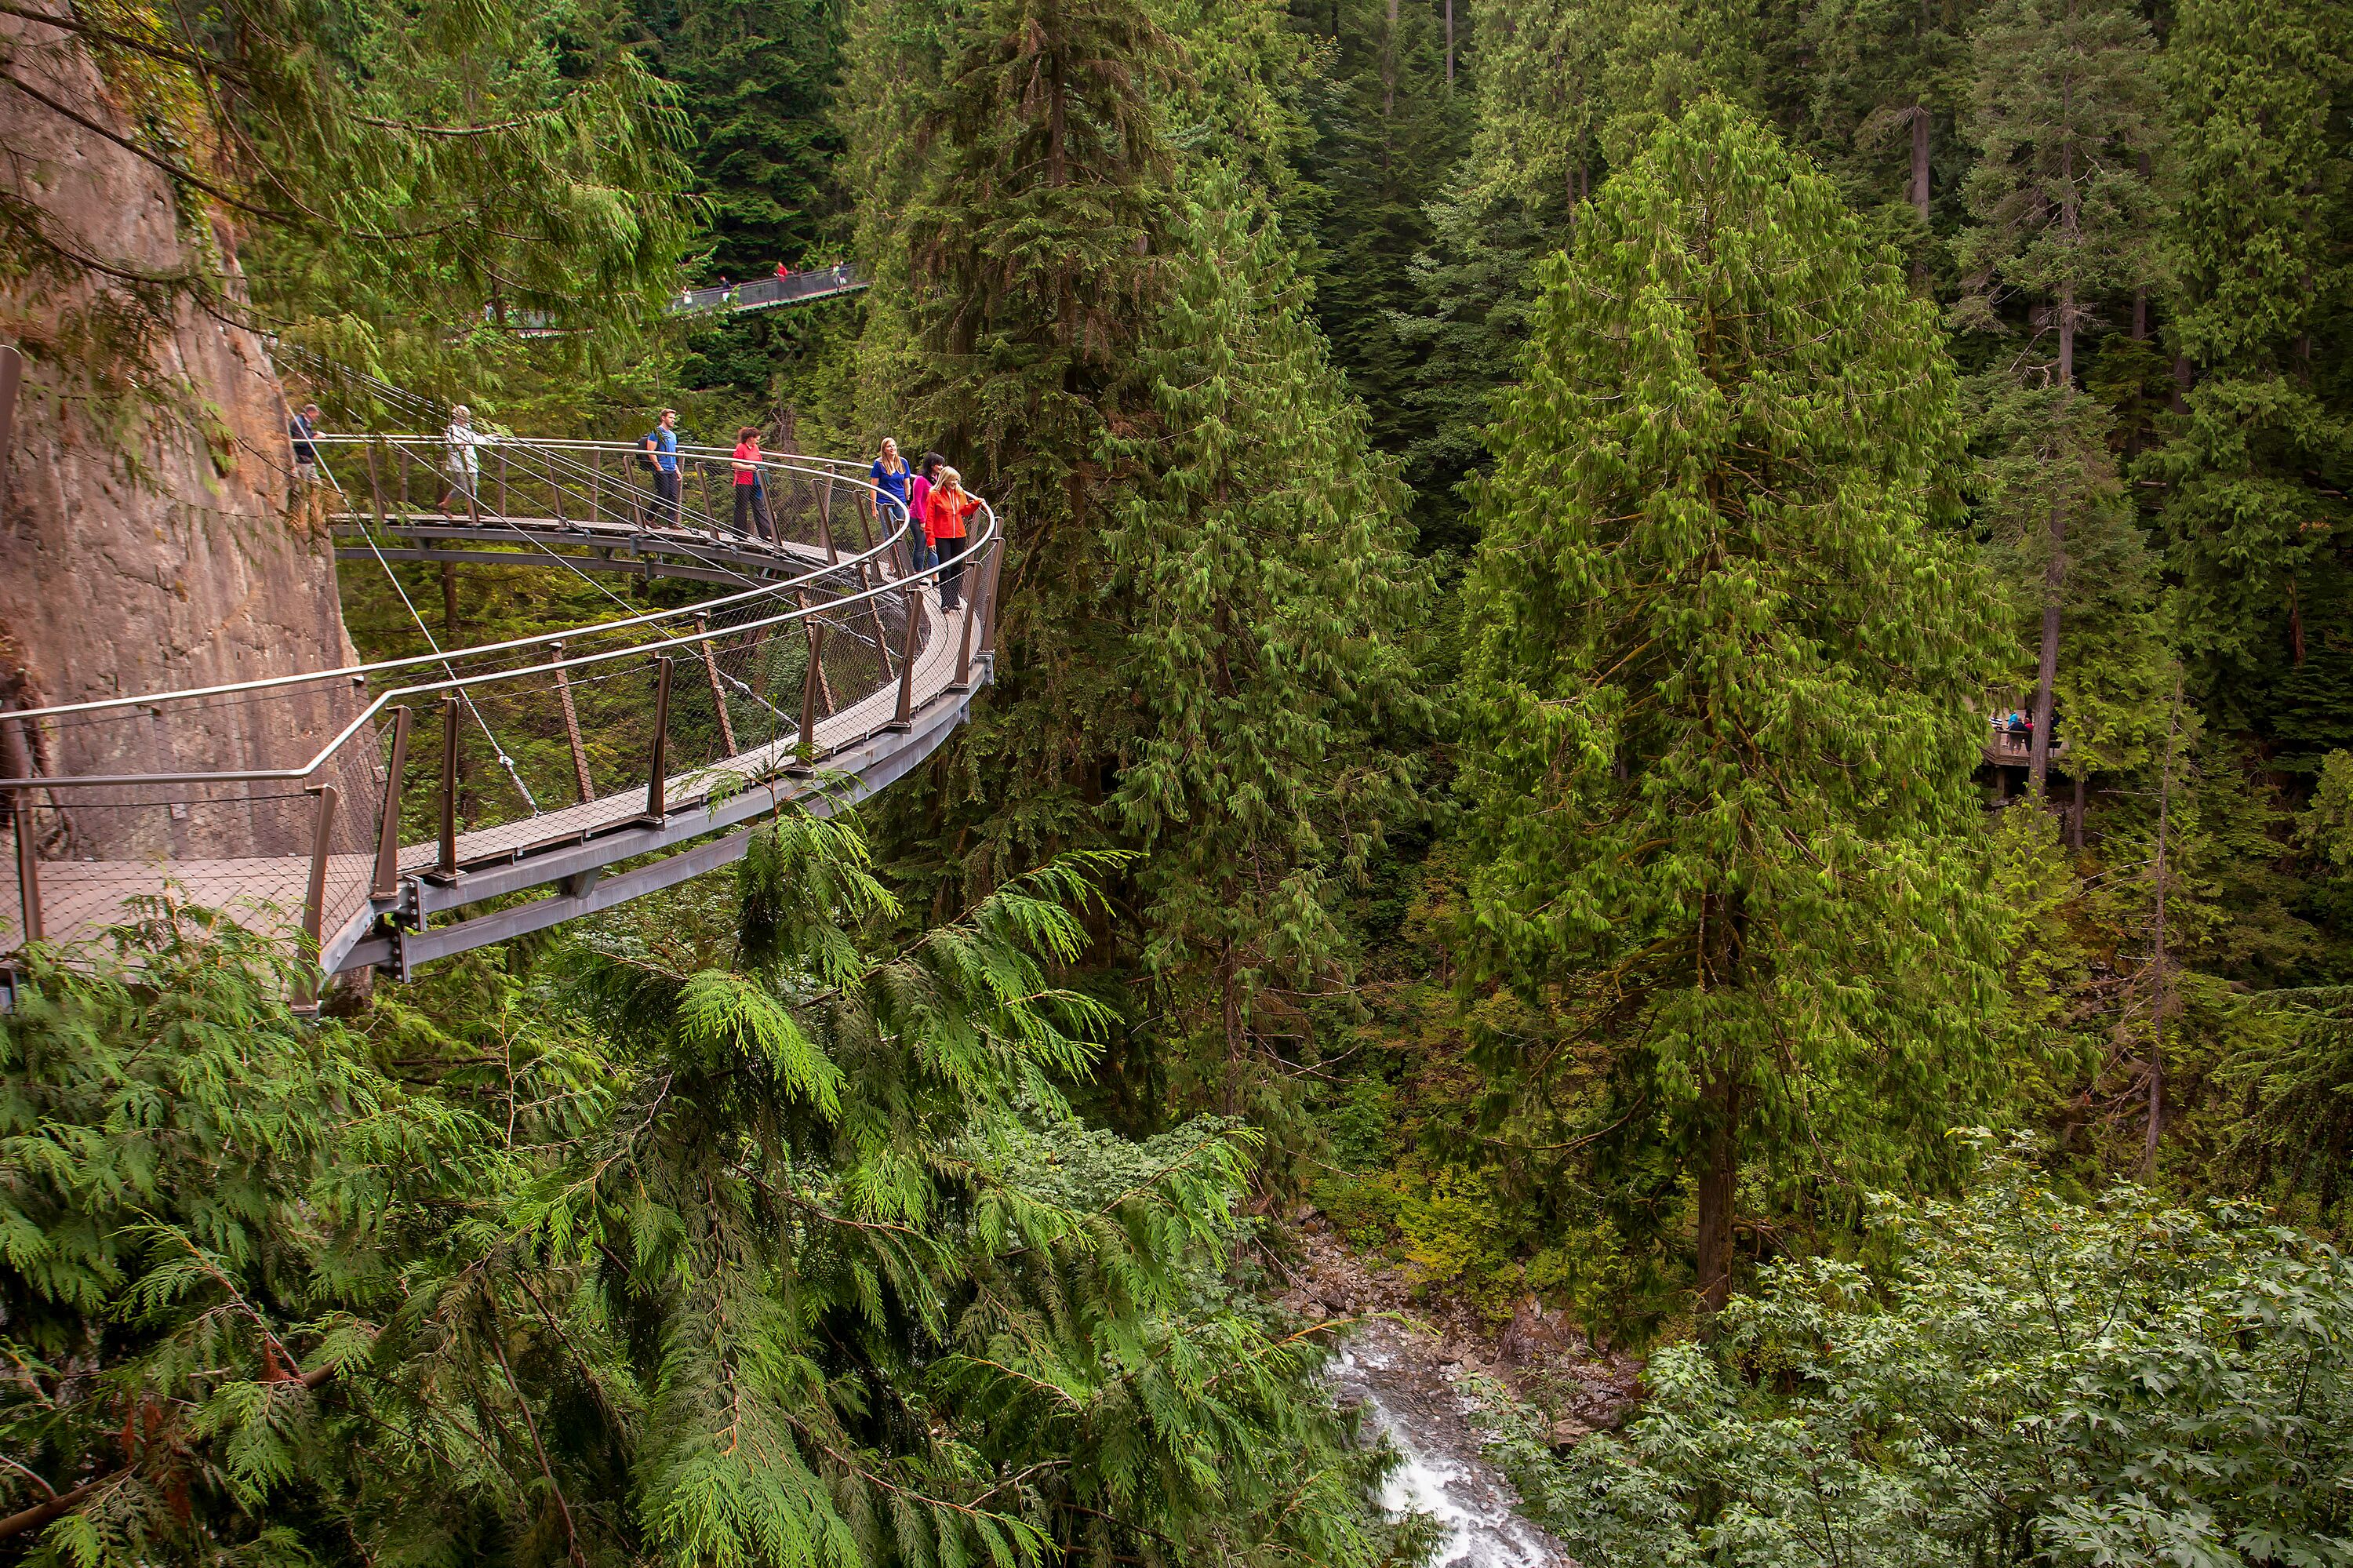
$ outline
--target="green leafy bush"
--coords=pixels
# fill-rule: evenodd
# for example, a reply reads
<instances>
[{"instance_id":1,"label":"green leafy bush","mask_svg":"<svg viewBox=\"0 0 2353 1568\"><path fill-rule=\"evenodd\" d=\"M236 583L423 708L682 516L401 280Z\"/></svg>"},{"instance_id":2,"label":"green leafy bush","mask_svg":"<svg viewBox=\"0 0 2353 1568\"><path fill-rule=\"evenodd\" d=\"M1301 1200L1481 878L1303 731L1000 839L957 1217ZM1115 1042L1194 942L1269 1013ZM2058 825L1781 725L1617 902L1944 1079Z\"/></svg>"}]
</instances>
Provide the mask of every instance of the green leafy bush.
<instances>
[{"instance_id":1,"label":"green leafy bush","mask_svg":"<svg viewBox=\"0 0 2353 1568\"><path fill-rule=\"evenodd\" d=\"M2089 1205L2063 1202L2015 1154L1994 1158L1968 1196L1953 1202L1882 1203L1878 1215L1901 1260L1883 1275L1823 1258L1768 1269L1762 1296L1732 1300L1712 1341L1663 1349L1649 1364L1651 1403L1622 1435L1595 1437L1556 1460L1533 1420L1512 1424L1499 1447L1537 1514L1587 1563L1901 1568L2000 1563L2231 1564L2345 1563L2353 1503L2338 1480L2353 1462L2353 1266L2333 1247L2227 1204L2189 1212L2125 1187Z\"/></svg>"}]
</instances>

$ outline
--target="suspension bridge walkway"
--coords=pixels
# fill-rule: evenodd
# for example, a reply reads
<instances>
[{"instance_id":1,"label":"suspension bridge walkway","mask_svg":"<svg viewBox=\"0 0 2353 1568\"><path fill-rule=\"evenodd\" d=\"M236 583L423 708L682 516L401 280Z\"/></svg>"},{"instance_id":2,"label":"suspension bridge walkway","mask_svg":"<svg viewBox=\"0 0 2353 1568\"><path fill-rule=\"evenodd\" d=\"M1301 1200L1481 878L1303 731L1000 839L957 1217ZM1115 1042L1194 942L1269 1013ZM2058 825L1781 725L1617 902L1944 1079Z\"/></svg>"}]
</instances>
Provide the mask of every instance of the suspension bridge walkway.
<instances>
[{"instance_id":1,"label":"suspension bridge walkway","mask_svg":"<svg viewBox=\"0 0 2353 1568\"><path fill-rule=\"evenodd\" d=\"M734 528L732 450L682 443L680 495L658 495L633 443L496 439L474 449L475 482L460 487L438 407L374 382L349 397L429 432L319 437L322 478L310 501L334 533L343 570L382 571L417 653L309 673L0 714L1 835L9 841L0 883L0 949L88 940L177 905L221 909L244 925L300 930L326 972L376 966L406 977L419 964L603 909L726 864L742 854L752 822L791 802L821 814L864 799L920 765L962 721L992 670L1003 528L985 503L943 565L961 574L960 601L944 602L942 569L918 569L906 515L851 462L792 455L761 462L763 508ZM480 645L444 648L394 567L404 563L483 573L510 599L595 607L564 630Z\"/></svg>"}]
</instances>

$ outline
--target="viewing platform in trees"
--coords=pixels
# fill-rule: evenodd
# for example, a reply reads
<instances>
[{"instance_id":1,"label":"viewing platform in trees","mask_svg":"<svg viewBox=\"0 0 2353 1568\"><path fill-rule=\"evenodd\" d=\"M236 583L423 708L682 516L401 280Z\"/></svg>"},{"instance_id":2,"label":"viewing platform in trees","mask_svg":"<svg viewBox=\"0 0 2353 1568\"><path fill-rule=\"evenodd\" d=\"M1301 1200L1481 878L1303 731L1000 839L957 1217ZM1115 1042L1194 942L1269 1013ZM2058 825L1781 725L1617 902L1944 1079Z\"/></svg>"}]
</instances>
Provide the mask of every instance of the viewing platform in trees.
<instances>
[{"instance_id":1,"label":"viewing platform in trees","mask_svg":"<svg viewBox=\"0 0 2353 1568\"><path fill-rule=\"evenodd\" d=\"M453 486L453 450L440 434L320 436L321 480L309 503L334 532L339 560L385 573L429 647L433 635L390 569L396 561L543 571L611 598L613 614L553 632L277 678L0 714L0 954L30 941L80 942L178 905L220 909L241 924L297 933L328 972L375 965L405 977L419 963L551 927L729 863L744 853L751 822L790 802L823 814L877 791L919 765L955 729L992 670L1002 526L983 503L963 552L963 605L944 609L935 570L913 572L907 516L851 462L794 456L760 464L771 529L740 535L719 511L734 491L730 450L682 444L680 503L658 496L631 444L499 439L471 449L480 470L471 498ZM708 586L677 608L643 609L609 592L623 576ZM406 398L410 423L436 421L422 399Z\"/></svg>"},{"instance_id":2,"label":"viewing platform in trees","mask_svg":"<svg viewBox=\"0 0 2353 1568\"><path fill-rule=\"evenodd\" d=\"M673 306L673 314L712 313L723 311L748 312L813 302L864 290L869 284L850 264L839 262L829 268L719 286L685 290Z\"/></svg>"}]
</instances>

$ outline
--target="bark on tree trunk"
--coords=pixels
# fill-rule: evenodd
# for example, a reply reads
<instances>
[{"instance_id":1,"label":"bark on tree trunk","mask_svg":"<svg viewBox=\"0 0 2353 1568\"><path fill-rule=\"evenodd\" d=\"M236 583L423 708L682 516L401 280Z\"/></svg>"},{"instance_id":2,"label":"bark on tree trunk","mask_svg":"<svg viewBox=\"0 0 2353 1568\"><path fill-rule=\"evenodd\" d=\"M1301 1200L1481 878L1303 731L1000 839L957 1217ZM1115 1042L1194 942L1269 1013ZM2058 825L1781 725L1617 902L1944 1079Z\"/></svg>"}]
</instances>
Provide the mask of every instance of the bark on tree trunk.
<instances>
[{"instance_id":1,"label":"bark on tree trunk","mask_svg":"<svg viewBox=\"0 0 2353 1568\"><path fill-rule=\"evenodd\" d=\"M1915 105L1911 121L1911 176L1910 199L1924 228L1931 221L1930 167L1932 113L1926 107Z\"/></svg>"},{"instance_id":2,"label":"bark on tree trunk","mask_svg":"<svg viewBox=\"0 0 2353 1568\"><path fill-rule=\"evenodd\" d=\"M2044 798L2047 783L2056 668L2061 628L2061 599L2065 579L2064 535L2066 524L2063 511L2054 505L2050 514L2050 556L2045 574L2045 591L2029 761L2031 799L2039 801Z\"/></svg>"},{"instance_id":3,"label":"bark on tree trunk","mask_svg":"<svg viewBox=\"0 0 2353 1568\"><path fill-rule=\"evenodd\" d=\"M2295 579L2291 576L2287 589L2287 604L2294 665L2299 668L2306 661L2306 637L2301 619L2299 597Z\"/></svg>"},{"instance_id":4,"label":"bark on tree trunk","mask_svg":"<svg viewBox=\"0 0 2353 1568\"><path fill-rule=\"evenodd\" d=\"M1399 21L1399 0L1387 0L1386 16L1387 26L1383 43L1381 71L1383 90L1383 113L1385 119L1393 118L1398 75L1398 35Z\"/></svg>"},{"instance_id":5,"label":"bark on tree trunk","mask_svg":"<svg viewBox=\"0 0 2353 1568\"><path fill-rule=\"evenodd\" d=\"M1450 91L1453 89L1455 71L1455 28L1454 0L1445 0L1444 12L1445 44L1445 81Z\"/></svg>"},{"instance_id":6,"label":"bark on tree trunk","mask_svg":"<svg viewBox=\"0 0 2353 1568\"><path fill-rule=\"evenodd\" d=\"M1739 1084L1728 1072L1709 1086L1705 1095L1713 1108L1706 1162L1697 1184L1696 1280L1702 1305L1709 1312L1722 1308L1730 1295L1733 1206L1737 1171L1737 1120L1739 1113Z\"/></svg>"},{"instance_id":7,"label":"bark on tree trunk","mask_svg":"<svg viewBox=\"0 0 2353 1568\"><path fill-rule=\"evenodd\" d=\"M1221 988L1221 1022L1225 1036L1226 1058L1221 1112L1228 1117L1240 1115L1245 1049L1240 1003L1236 956L1230 941L1220 957L1219 974Z\"/></svg>"},{"instance_id":8,"label":"bark on tree trunk","mask_svg":"<svg viewBox=\"0 0 2353 1568\"><path fill-rule=\"evenodd\" d=\"M2153 1178L2163 1123L2165 1023L2171 998L2168 968L2167 866L2171 769L2175 755L2182 687L2179 673L2170 713L2165 766L2160 780L2160 810L2154 871L2156 883L2154 959L2156 993L2147 1100L2147 1121L2141 1173L2144 1181Z\"/></svg>"}]
</instances>

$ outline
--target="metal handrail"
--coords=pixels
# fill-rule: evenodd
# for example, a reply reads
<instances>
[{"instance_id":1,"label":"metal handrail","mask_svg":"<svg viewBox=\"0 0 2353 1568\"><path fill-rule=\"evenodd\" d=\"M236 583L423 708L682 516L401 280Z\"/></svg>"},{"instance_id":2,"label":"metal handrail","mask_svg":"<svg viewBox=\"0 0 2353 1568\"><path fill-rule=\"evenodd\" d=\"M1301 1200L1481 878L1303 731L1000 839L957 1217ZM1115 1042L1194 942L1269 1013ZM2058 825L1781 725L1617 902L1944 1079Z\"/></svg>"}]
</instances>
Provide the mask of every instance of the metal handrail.
<instances>
[{"instance_id":1,"label":"metal handrail","mask_svg":"<svg viewBox=\"0 0 2353 1568\"><path fill-rule=\"evenodd\" d=\"M29 721L113 709L146 706L203 696L236 694L337 679L356 679L396 669L495 653L713 610L807 584L881 556L890 545L896 543L908 526L902 515L898 530L869 550L814 568L804 577L761 584L715 599L488 644L341 667L331 670L259 678L249 681L12 711L16 720ZM441 437L320 435L312 439L319 443L419 442L447 445ZM839 481L840 476L778 462L763 465L799 472L810 477ZM575 444L626 452L638 450L632 442L583 443ZM659 538L665 531L648 527L637 531L640 536ZM0 779L0 788L24 784L26 780Z\"/></svg>"},{"instance_id":2,"label":"metal handrail","mask_svg":"<svg viewBox=\"0 0 2353 1568\"><path fill-rule=\"evenodd\" d=\"M459 691L529 676L563 672L702 644L710 633L697 629L692 634L536 664L395 688L380 694L305 764L295 768L212 772L109 775L42 775L0 778L0 789L100 788L304 780L322 771L350 740L398 699ZM103 707L153 706L190 696L228 694L421 663L448 662L470 655L565 639L656 618L640 617L626 622L603 622L533 638L297 677L270 677L253 682L10 714L18 722L35 721L45 715ZM730 630L743 632L786 624L905 590L906 578L736 625ZM993 508L983 499L984 523L955 561L973 561L995 540L999 527ZM754 596L740 594L687 608L688 614ZM775 584L755 591L771 594L787 591L790 584Z\"/></svg>"}]
</instances>

